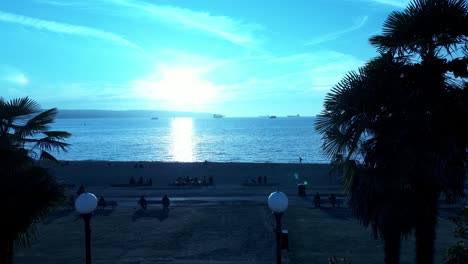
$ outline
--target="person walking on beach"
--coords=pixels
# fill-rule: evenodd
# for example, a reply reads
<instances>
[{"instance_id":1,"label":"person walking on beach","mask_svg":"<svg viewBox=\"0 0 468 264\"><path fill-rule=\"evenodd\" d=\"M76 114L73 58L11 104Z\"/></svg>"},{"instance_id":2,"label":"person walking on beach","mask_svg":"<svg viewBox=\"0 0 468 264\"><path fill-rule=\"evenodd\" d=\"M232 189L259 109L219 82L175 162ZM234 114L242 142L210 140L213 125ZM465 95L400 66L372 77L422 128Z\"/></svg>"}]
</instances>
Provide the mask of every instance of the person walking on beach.
<instances>
[{"instance_id":1,"label":"person walking on beach","mask_svg":"<svg viewBox=\"0 0 468 264\"><path fill-rule=\"evenodd\" d=\"M167 209L169 207L170 203L170 201L167 195L168 194L164 194L164 196L162 198L162 204L164 209Z\"/></svg>"},{"instance_id":2,"label":"person walking on beach","mask_svg":"<svg viewBox=\"0 0 468 264\"><path fill-rule=\"evenodd\" d=\"M146 210L147 208L147 202L146 198L142 195L139 200L138 203L141 207L142 209Z\"/></svg>"},{"instance_id":3,"label":"person walking on beach","mask_svg":"<svg viewBox=\"0 0 468 264\"><path fill-rule=\"evenodd\" d=\"M77 196L78 196L85 192L85 188L83 184L81 184L77 191Z\"/></svg>"},{"instance_id":4,"label":"person walking on beach","mask_svg":"<svg viewBox=\"0 0 468 264\"><path fill-rule=\"evenodd\" d=\"M315 207L319 207L320 209L320 195L318 191L314 196L313 201L314 201L314 205Z\"/></svg>"},{"instance_id":5,"label":"person walking on beach","mask_svg":"<svg viewBox=\"0 0 468 264\"><path fill-rule=\"evenodd\" d=\"M101 195L98 201L98 208L103 209L105 209L106 205L106 202L103 196Z\"/></svg>"},{"instance_id":6,"label":"person walking on beach","mask_svg":"<svg viewBox=\"0 0 468 264\"><path fill-rule=\"evenodd\" d=\"M299 157L299 162L302 163L302 159L303 161L302 157Z\"/></svg>"},{"instance_id":7,"label":"person walking on beach","mask_svg":"<svg viewBox=\"0 0 468 264\"><path fill-rule=\"evenodd\" d=\"M331 195L330 193L329 200L331 204L334 209L337 201L336 196L332 193Z\"/></svg>"}]
</instances>

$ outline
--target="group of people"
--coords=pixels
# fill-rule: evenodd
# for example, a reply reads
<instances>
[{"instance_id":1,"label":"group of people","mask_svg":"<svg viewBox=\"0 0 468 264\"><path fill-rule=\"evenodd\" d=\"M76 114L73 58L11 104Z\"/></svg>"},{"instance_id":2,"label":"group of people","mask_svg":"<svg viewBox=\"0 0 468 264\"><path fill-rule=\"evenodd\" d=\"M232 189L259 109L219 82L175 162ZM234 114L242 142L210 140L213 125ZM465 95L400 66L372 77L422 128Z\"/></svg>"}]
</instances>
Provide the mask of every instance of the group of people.
<instances>
[{"instance_id":1,"label":"group of people","mask_svg":"<svg viewBox=\"0 0 468 264\"><path fill-rule=\"evenodd\" d=\"M129 184L132 185L152 185L152 178L150 178L145 181L144 180L142 176L141 176L137 179L139 180L135 180L134 176L133 178L132 176L129 180Z\"/></svg>"},{"instance_id":2,"label":"group of people","mask_svg":"<svg viewBox=\"0 0 468 264\"><path fill-rule=\"evenodd\" d=\"M255 179L254 177L254 179L250 179L250 181L247 179L244 180L245 185L246 184L250 183L255 184L267 184L267 176L259 176Z\"/></svg>"},{"instance_id":3,"label":"group of people","mask_svg":"<svg viewBox=\"0 0 468 264\"><path fill-rule=\"evenodd\" d=\"M190 177L186 176L188 177L179 177L175 180L174 184L177 185L213 185L214 183L213 177L209 176L208 179L204 175L202 179L200 179L197 177Z\"/></svg>"},{"instance_id":4,"label":"group of people","mask_svg":"<svg viewBox=\"0 0 468 264\"><path fill-rule=\"evenodd\" d=\"M143 194L138 201L138 203L142 209L146 210L147 208L148 202L145 196ZM163 209L168 209L168 208L170 204L170 200L167 195L168 194L164 194L162 198L162 201Z\"/></svg>"},{"instance_id":5,"label":"group of people","mask_svg":"<svg viewBox=\"0 0 468 264\"><path fill-rule=\"evenodd\" d=\"M321 199L320 194L318 191L314 196L313 200L315 208L316 207L321 207ZM334 209L336 207L337 199L335 195L336 194L332 194L334 193L330 194L328 198L330 203Z\"/></svg>"}]
</instances>

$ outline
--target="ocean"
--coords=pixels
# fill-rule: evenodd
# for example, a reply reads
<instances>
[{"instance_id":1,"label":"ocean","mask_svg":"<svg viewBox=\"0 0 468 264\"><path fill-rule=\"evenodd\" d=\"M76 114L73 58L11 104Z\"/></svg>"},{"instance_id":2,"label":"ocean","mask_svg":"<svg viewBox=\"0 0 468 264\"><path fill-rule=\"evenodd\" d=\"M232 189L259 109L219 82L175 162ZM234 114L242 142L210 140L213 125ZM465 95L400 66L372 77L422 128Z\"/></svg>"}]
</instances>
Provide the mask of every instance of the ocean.
<instances>
[{"instance_id":1,"label":"ocean","mask_svg":"<svg viewBox=\"0 0 468 264\"><path fill-rule=\"evenodd\" d=\"M76 119L56 119L51 129L69 131L73 136L66 141L72 145L67 152L53 153L56 157L62 160L98 160L121 161L162 161L197 162L205 161L218 162L251 162L298 163L301 156L303 163L324 163L328 162L321 149L322 140L315 130L314 125L315 117L279 117L274 119L261 117L253 118L184 118L178 117L153 119L147 118L98 118Z\"/></svg>"}]
</instances>

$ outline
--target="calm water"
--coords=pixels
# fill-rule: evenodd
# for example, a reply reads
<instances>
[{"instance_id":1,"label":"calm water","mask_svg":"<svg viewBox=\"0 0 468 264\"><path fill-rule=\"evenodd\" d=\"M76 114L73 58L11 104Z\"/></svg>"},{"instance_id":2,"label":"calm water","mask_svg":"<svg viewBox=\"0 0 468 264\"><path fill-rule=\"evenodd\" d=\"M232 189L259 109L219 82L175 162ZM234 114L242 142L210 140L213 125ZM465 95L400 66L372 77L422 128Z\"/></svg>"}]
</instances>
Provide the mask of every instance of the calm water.
<instances>
[{"instance_id":1,"label":"calm water","mask_svg":"<svg viewBox=\"0 0 468 264\"><path fill-rule=\"evenodd\" d=\"M312 163L323 163L328 162L322 154L320 137L314 130L314 117L284 118L275 119L259 118L163 118L156 120L141 118L108 118L86 119L57 119L53 129L69 131L72 135L68 142L72 144L68 153L58 154L58 158L66 160L101 160L124 161L196 161L249 162L279 162L283 163L298 162L299 156L303 158L303 162Z\"/></svg>"}]
</instances>

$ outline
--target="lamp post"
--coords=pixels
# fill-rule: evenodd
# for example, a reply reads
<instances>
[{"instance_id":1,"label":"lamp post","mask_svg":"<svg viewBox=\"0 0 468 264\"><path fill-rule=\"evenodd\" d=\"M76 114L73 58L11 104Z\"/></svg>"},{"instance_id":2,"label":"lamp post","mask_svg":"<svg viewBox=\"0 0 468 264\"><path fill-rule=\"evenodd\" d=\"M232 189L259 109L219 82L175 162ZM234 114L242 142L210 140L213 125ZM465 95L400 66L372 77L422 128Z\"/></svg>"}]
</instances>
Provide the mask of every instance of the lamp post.
<instances>
[{"instance_id":1,"label":"lamp post","mask_svg":"<svg viewBox=\"0 0 468 264\"><path fill-rule=\"evenodd\" d=\"M95 195L91 193L83 193L79 195L75 202L75 207L77 212L81 214L84 220L85 224L85 240L86 260L86 264L91 264L91 245L90 247L91 241L90 236L91 230L90 225L90 221L92 214L92 212L96 209L97 205L97 199Z\"/></svg>"},{"instance_id":2,"label":"lamp post","mask_svg":"<svg viewBox=\"0 0 468 264\"><path fill-rule=\"evenodd\" d=\"M277 191L270 194L268 198L268 207L272 210L275 217L276 223L275 229L276 237L276 263L281 264L281 236L282 232L281 223L281 217L288 207L288 199L286 195L281 192Z\"/></svg>"}]
</instances>

